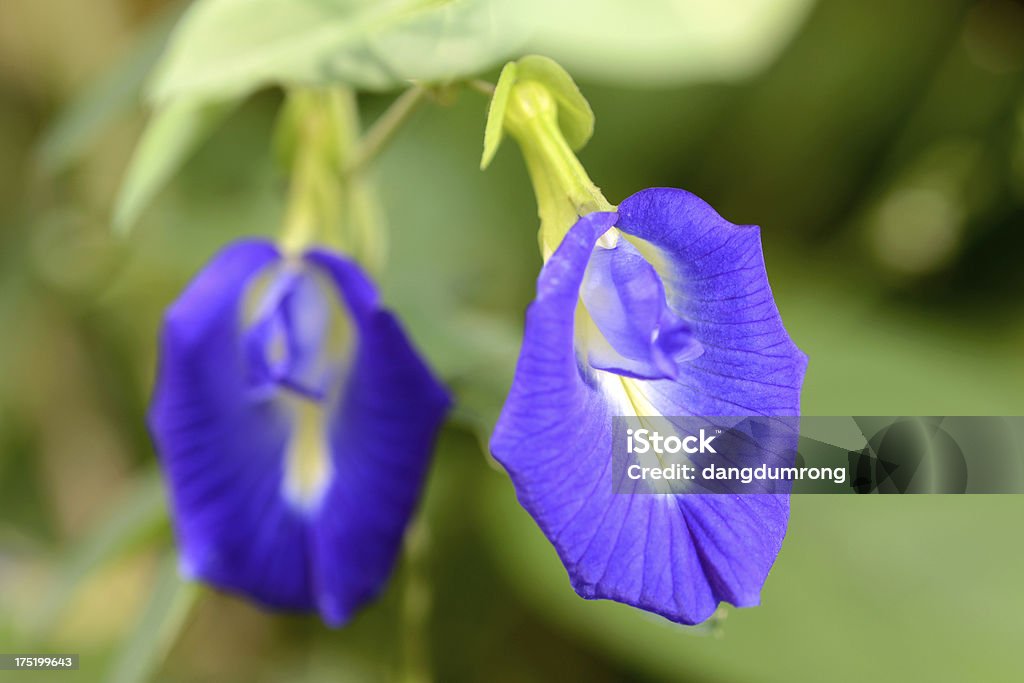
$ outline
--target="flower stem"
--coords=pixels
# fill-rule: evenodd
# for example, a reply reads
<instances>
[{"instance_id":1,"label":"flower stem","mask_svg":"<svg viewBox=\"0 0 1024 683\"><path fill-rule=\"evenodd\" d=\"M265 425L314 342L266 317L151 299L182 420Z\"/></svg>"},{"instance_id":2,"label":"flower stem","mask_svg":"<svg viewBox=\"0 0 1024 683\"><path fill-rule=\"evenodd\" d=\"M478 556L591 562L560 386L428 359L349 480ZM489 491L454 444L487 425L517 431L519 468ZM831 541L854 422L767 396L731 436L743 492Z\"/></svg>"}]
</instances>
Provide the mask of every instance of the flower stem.
<instances>
[{"instance_id":1,"label":"flower stem","mask_svg":"<svg viewBox=\"0 0 1024 683\"><path fill-rule=\"evenodd\" d=\"M331 228L340 226L343 216L345 185L341 172L359 136L359 125L353 92L344 88L325 89L296 89L288 93L278 132L278 143L291 171L288 201L281 240L282 248L289 253L299 253L316 241L342 246L343 237Z\"/></svg>"},{"instance_id":2,"label":"flower stem","mask_svg":"<svg viewBox=\"0 0 1024 683\"><path fill-rule=\"evenodd\" d=\"M546 261L578 217L597 211L615 210L591 179L564 137L557 119L557 106L549 92L539 84L527 82L515 85L509 99L506 128L518 142L526 163L536 197L541 225L539 238L541 250Z\"/></svg>"},{"instance_id":3,"label":"flower stem","mask_svg":"<svg viewBox=\"0 0 1024 683\"><path fill-rule=\"evenodd\" d=\"M430 683L431 679L428 634L432 598L427 570L429 550L429 531L426 519L422 517L412 524L406 538L406 572L401 607L402 639L402 667L399 678L404 683Z\"/></svg>"},{"instance_id":4,"label":"flower stem","mask_svg":"<svg viewBox=\"0 0 1024 683\"><path fill-rule=\"evenodd\" d=\"M325 244L349 254L371 273L378 272L383 265L386 249L386 228L377 201L372 179L364 172L366 165L378 155L423 98L424 88L414 87L402 94L381 117L365 136L361 138L358 110L354 92L347 88L334 87L319 89L297 89L289 91L278 130L278 148L292 173L288 201L280 243L286 253L299 254L315 243Z\"/></svg>"},{"instance_id":5,"label":"flower stem","mask_svg":"<svg viewBox=\"0 0 1024 683\"><path fill-rule=\"evenodd\" d=\"M421 86L415 86L402 93L378 119L369 130L356 149L345 169L346 174L355 174L376 158L379 154L394 137L398 131L425 98L427 90Z\"/></svg>"},{"instance_id":6,"label":"flower stem","mask_svg":"<svg viewBox=\"0 0 1024 683\"><path fill-rule=\"evenodd\" d=\"M472 89L488 97L492 97L496 91L496 86L488 81L481 79L474 79L466 81L466 85Z\"/></svg>"}]
</instances>

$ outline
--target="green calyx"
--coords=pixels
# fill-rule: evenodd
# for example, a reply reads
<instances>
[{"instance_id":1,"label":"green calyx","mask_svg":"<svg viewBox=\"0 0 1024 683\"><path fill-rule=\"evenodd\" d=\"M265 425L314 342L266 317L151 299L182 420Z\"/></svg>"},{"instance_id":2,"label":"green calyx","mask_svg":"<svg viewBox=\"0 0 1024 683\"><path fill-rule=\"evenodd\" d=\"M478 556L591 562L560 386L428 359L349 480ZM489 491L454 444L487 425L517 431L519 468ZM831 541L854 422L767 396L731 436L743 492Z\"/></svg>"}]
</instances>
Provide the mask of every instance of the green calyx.
<instances>
[{"instance_id":1,"label":"green calyx","mask_svg":"<svg viewBox=\"0 0 1024 683\"><path fill-rule=\"evenodd\" d=\"M520 146L535 192L541 224L539 238L541 251L546 261L578 217L592 212L615 210L588 176L574 152L587 143L593 131L594 119L592 111L568 73L552 60L539 56L529 56L506 65L495 88L488 116L481 167L485 168L493 158L506 131L514 137Z\"/></svg>"},{"instance_id":2,"label":"green calyx","mask_svg":"<svg viewBox=\"0 0 1024 683\"><path fill-rule=\"evenodd\" d=\"M275 151L282 165L290 171L289 196L280 239L284 253L297 254L316 244L327 245L347 253L373 272L379 267L383 258L384 236L369 180L362 173L360 127L354 93L348 88L296 89L288 92L275 135Z\"/></svg>"}]
</instances>

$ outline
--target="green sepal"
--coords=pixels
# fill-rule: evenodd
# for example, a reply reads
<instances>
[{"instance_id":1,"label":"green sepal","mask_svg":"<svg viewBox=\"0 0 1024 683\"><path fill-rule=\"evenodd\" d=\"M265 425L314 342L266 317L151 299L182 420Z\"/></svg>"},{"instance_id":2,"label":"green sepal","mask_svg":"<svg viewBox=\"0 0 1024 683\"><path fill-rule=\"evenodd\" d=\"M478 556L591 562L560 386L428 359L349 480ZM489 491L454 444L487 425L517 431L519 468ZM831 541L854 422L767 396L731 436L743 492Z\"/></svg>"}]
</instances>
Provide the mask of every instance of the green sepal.
<instances>
[{"instance_id":1,"label":"green sepal","mask_svg":"<svg viewBox=\"0 0 1024 683\"><path fill-rule=\"evenodd\" d=\"M574 153L588 141L594 130L594 115L589 105L568 73L548 57L532 55L506 65L493 92L486 128L481 168L485 168L493 158L505 132L509 132L519 145L534 189L541 221L539 236L541 250L545 259L555 250L567 231L579 217L597 211L611 210L612 206L592 181Z\"/></svg>"},{"instance_id":2,"label":"green sepal","mask_svg":"<svg viewBox=\"0 0 1024 683\"><path fill-rule=\"evenodd\" d=\"M516 85L532 82L541 86L553 99L557 105L558 126L570 148L576 152L587 143L593 134L595 118L591 107L568 72L552 59L538 55L528 55L517 61L507 63L502 71L492 96L485 131L481 169L487 169L503 139L508 106Z\"/></svg>"},{"instance_id":3,"label":"green sepal","mask_svg":"<svg viewBox=\"0 0 1024 683\"><path fill-rule=\"evenodd\" d=\"M287 95L280 110L273 134L272 143L273 157L282 169L290 172L294 169L300 149L306 143L315 142L315 152L320 164L333 173L341 174L349 162L358 136L358 119L353 93L347 89L337 88L291 88L286 91Z\"/></svg>"},{"instance_id":4,"label":"green sepal","mask_svg":"<svg viewBox=\"0 0 1024 683\"><path fill-rule=\"evenodd\" d=\"M543 85L555 99L558 105L558 120L560 129L571 149L578 151L589 141L594 131L595 117L589 104L568 72L552 59L539 55L528 55L517 62L517 81L534 81Z\"/></svg>"},{"instance_id":5,"label":"green sepal","mask_svg":"<svg viewBox=\"0 0 1024 683\"><path fill-rule=\"evenodd\" d=\"M486 169L493 159L503 139L505 118L512 89L517 79L517 62L510 62L505 65L500 75L490 102L485 130L483 154L480 165L481 170Z\"/></svg>"}]
</instances>

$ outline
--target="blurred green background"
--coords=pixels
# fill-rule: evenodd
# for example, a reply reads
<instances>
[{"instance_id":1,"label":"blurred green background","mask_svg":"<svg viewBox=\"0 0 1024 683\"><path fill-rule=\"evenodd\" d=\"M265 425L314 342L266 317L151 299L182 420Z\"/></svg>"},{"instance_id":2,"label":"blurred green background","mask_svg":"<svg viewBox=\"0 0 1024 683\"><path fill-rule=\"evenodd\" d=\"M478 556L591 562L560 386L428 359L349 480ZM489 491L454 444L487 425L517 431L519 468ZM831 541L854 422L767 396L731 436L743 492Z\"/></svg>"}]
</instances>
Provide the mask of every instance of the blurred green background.
<instances>
[{"instance_id":1,"label":"blurred green background","mask_svg":"<svg viewBox=\"0 0 1024 683\"><path fill-rule=\"evenodd\" d=\"M1022 497L794 497L790 530L757 609L725 609L708 625L688 630L624 606L577 599L557 558L480 445L509 384L524 312L540 265L532 193L518 152L508 143L486 174L477 171L487 100L472 91L420 109L372 169L390 233L390 259L381 279L385 297L460 400L442 439L409 547L385 595L342 631L329 631L312 618L269 615L243 601L179 582L155 459L144 425L161 312L218 247L243 234L273 234L281 219L286 179L273 162L270 140L282 93L264 88L234 111L157 197L128 238L111 237L111 218L119 184L146 117L140 88L181 5L157 0L5 0L0 3L0 651L79 652L79 673L0 673L0 680L185 681L541 680L750 681L1024 681ZM805 415L1024 414L1024 268L1024 4L1015 1L711 2L589 2L553 4L523 49L549 53L575 73L597 116L596 134L580 158L613 203L646 186L677 186L700 194L732 222L761 225L769 273L786 326L811 359L803 396ZM381 112L394 95L372 94L359 99L367 121Z\"/></svg>"}]
</instances>

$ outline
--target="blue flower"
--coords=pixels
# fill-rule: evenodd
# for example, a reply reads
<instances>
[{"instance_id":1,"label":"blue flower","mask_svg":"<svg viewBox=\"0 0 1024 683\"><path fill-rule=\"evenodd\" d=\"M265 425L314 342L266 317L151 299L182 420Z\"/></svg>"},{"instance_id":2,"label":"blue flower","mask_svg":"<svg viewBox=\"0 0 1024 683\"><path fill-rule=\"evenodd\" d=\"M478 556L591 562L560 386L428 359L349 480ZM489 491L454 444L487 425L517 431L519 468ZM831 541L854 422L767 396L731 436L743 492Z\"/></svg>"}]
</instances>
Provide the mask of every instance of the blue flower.
<instances>
[{"instance_id":1,"label":"blue flower","mask_svg":"<svg viewBox=\"0 0 1024 683\"><path fill-rule=\"evenodd\" d=\"M352 261L316 248L298 257L285 257L269 242L252 240L233 244L219 253L169 309L162 332L161 358L148 420L168 483L183 573L274 608L319 612L326 623L338 626L378 593L390 573L421 490L435 438L450 403L447 395L417 355L393 316L382 308L374 285Z\"/></svg>"},{"instance_id":2,"label":"blue flower","mask_svg":"<svg viewBox=\"0 0 1024 683\"><path fill-rule=\"evenodd\" d=\"M528 310L524 340L513 383L491 441L491 451L510 473L519 499L555 547L575 589L584 598L609 598L648 610L683 624L706 620L723 600L738 606L753 606L780 548L788 523L788 495L616 495L611 484L613 415L682 416L797 415L806 359L784 329L768 283L757 227L731 225L698 197L677 189L647 189L627 198L615 212L596 212L579 219L544 266L538 280L536 299Z\"/></svg>"}]
</instances>

